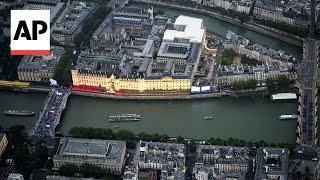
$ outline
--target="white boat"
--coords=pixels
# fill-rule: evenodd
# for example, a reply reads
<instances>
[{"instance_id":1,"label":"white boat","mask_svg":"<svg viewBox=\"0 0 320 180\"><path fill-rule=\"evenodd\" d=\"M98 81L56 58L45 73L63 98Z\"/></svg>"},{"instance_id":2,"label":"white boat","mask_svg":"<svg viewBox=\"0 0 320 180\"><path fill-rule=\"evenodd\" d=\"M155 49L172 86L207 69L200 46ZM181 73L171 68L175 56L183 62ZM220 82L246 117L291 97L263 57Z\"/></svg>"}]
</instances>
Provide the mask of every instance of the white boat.
<instances>
[{"instance_id":1,"label":"white boat","mask_svg":"<svg viewBox=\"0 0 320 180\"><path fill-rule=\"evenodd\" d=\"M141 115L135 114L120 114L118 115L110 115L108 118L109 121L112 122L119 122L134 121L140 121L142 119Z\"/></svg>"},{"instance_id":2,"label":"white boat","mask_svg":"<svg viewBox=\"0 0 320 180\"><path fill-rule=\"evenodd\" d=\"M280 115L279 120L294 120L298 119L298 115L292 114L294 115Z\"/></svg>"},{"instance_id":3,"label":"white boat","mask_svg":"<svg viewBox=\"0 0 320 180\"><path fill-rule=\"evenodd\" d=\"M215 118L212 116L207 116L203 118L205 119L203 120L211 120Z\"/></svg>"}]
</instances>

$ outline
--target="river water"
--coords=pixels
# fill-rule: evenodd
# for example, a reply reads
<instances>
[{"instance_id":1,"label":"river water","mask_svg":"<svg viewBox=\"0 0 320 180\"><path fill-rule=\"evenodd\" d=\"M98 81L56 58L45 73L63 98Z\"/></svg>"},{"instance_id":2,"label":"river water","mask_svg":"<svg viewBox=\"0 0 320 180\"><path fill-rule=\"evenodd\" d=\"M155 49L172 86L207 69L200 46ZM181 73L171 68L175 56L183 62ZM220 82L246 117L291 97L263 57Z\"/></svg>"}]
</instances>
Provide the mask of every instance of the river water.
<instances>
[{"instance_id":1,"label":"river water","mask_svg":"<svg viewBox=\"0 0 320 180\"><path fill-rule=\"evenodd\" d=\"M150 132L166 133L173 136L180 135L187 137L207 138L208 137L235 137L256 140L264 140L276 142L289 142L293 143L295 139L295 121L278 121L278 115L294 113L298 105L294 102L273 102L267 98L232 98L228 97L204 100L154 101L135 101L119 100L101 99L88 97L70 96L67 107L63 115L61 131L66 133L71 128L76 126L93 127L112 128L116 125L124 129L129 129L135 132L145 131ZM8 117L0 113L0 125L3 127L9 127L15 124L20 124L25 125L28 129L32 127L43 105L46 95L45 93L24 93L0 91L0 111L2 112L6 109L28 109L36 112L36 116L32 117ZM115 124L107 122L106 116L109 114L124 113L122 112L142 114L143 118L140 122L119 123ZM204 120L204 116L214 116L214 120Z\"/></svg>"},{"instance_id":2,"label":"river water","mask_svg":"<svg viewBox=\"0 0 320 180\"><path fill-rule=\"evenodd\" d=\"M140 122L118 123L119 128L128 129L138 133L142 131L149 132L166 133L171 136L175 136L179 135L187 137L200 138L219 137L224 138L232 137L243 138L251 140L263 140L275 142L284 142L295 143L295 131L296 125L294 121L281 121L278 119L279 115L295 113L297 109L297 102L273 102L268 98L232 98L228 97L203 100L167 101L135 101L103 99L75 96L70 96L66 110L63 114L62 118L61 131L67 133L70 128L78 126L91 127L113 128L116 124L109 123L106 118L107 114L126 113L135 113L140 114L144 117ZM14 124L24 124L28 129L32 127L43 105L46 95L45 93L20 93L16 92L0 91L0 125L4 127L8 127ZM236 32L245 37L275 49L280 49L301 59L302 49L286 43L224 22L202 15L165 8L161 8L167 15L176 15L183 14L203 18L205 23L206 28L223 36L230 30ZM32 117L6 117L2 112L6 109L28 109L36 112L36 116ZM214 116L214 120L204 120L204 116Z\"/></svg>"}]
</instances>

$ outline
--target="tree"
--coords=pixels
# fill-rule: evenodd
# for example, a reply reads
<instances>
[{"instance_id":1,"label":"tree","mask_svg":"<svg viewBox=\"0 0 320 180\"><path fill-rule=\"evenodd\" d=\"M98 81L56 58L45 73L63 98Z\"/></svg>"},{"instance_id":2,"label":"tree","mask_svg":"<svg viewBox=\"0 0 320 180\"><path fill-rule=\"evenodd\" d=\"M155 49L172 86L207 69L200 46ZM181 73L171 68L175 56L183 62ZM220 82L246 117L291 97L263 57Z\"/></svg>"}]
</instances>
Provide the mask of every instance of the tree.
<instances>
[{"instance_id":1,"label":"tree","mask_svg":"<svg viewBox=\"0 0 320 180\"><path fill-rule=\"evenodd\" d=\"M276 22L268 20L261 20L255 19L256 22L263 25L274 28L287 32L291 34L298 35L296 36L306 37L309 31L310 30L306 27L301 27L281 22Z\"/></svg>"},{"instance_id":2,"label":"tree","mask_svg":"<svg viewBox=\"0 0 320 180\"><path fill-rule=\"evenodd\" d=\"M11 56L10 53L10 38L6 37L2 38L4 39L0 39L0 79L9 80L16 80L18 79L17 68L23 56ZM9 14L10 14L10 10L8 9L4 10L0 10L0 17L4 17ZM4 16L1 15L3 14ZM2 68L2 73L1 71Z\"/></svg>"},{"instance_id":3,"label":"tree","mask_svg":"<svg viewBox=\"0 0 320 180\"><path fill-rule=\"evenodd\" d=\"M176 139L177 139L177 143L184 143L184 139L185 141L184 137L181 136L177 136Z\"/></svg>"},{"instance_id":4,"label":"tree","mask_svg":"<svg viewBox=\"0 0 320 180\"><path fill-rule=\"evenodd\" d=\"M160 15L164 15L165 14L163 10L159 9L155 9L157 10L154 10L154 16Z\"/></svg>"},{"instance_id":5,"label":"tree","mask_svg":"<svg viewBox=\"0 0 320 180\"><path fill-rule=\"evenodd\" d=\"M105 175L105 171L99 167L89 164L85 163L86 164L82 164L79 168L79 173L83 175L85 178L89 178L91 177L96 178L100 178L104 176Z\"/></svg>"},{"instance_id":6,"label":"tree","mask_svg":"<svg viewBox=\"0 0 320 180\"><path fill-rule=\"evenodd\" d=\"M230 49L225 49L222 53L221 60L221 64L224 65L231 65L233 62L235 55L236 57L236 52L234 50Z\"/></svg>"},{"instance_id":7,"label":"tree","mask_svg":"<svg viewBox=\"0 0 320 180\"><path fill-rule=\"evenodd\" d=\"M249 89L256 89L258 82L256 79L251 79L247 81L247 84L246 88Z\"/></svg>"},{"instance_id":8,"label":"tree","mask_svg":"<svg viewBox=\"0 0 320 180\"><path fill-rule=\"evenodd\" d=\"M57 80L61 85L68 86L72 84L71 81L71 70L73 66L73 61L77 60L76 59L75 55L73 54L73 50L70 48L66 48L64 53L58 63L56 69L55 67L54 75L53 79Z\"/></svg>"},{"instance_id":9,"label":"tree","mask_svg":"<svg viewBox=\"0 0 320 180\"><path fill-rule=\"evenodd\" d=\"M74 176L77 171L77 166L73 164L65 164L61 166L60 166L59 170L59 174L63 176L71 177Z\"/></svg>"},{"instance_id":10,"label":"tree","mask_svg":"<svg viewBox=\"0 0 320 180\"><path fill-rule=\"evenodd\" d=\"M232 86L234 90L239 91L249 89L256 89L258 81L254 79L251 79L247 81L243 80L239 80L234 82Z\"/></svg>"},{"instance_id":11,"label":"tree","mask_svg":"<svg viewBox=\"0 0 320 180\"><path fill-rule=\"evenodd\" d=\"M305 171L304 175L306 180L310 180L310 169L308 165L305 169Z\"/></svg>"},{"instance_id":12,"label":"tree","mask_svg":"<svg viewBox=\"0 0 320 180\"><path fill-rule=\"evenodd\" d=\"M81 47L79 46L83 43L89 43L92 33L95 31L104 19L107 14L111 11L111 8L108 7L104 5L106 3L104 2L100 3L98 9L93 12L93 14L88 17L83 24L83 27L80 33L75 37L74 42L76 46L77 47Z\"/></svg>"},{"instance_id":13,"label":"tree","mask_svg":"<svg viewBox=\"0 0 320 180\"><path fill-rule=\"evenodd\" d=\"M135 136L133 132L127 130L121 129L120 130L119 129L117 133L116 131L116 135L115 135L118 140L135 140Z\"/></svg>"},{"instance_id":14,"label":"tree","mask_svg":"<svg viewBox=\"0 0 320 180\"><path fill-rule=\"evenodd\" d=\"M44 141L42 140L38 140L36 144L35 149L34 156L33 154L35 161L34 159L36 167L39 168L43 167L46 162L47 162L49 154L48 149Z\"/></svg>"},{"instance_id":15,"label":"tree","mask_svg":"<svg viewBox=\"0 0 320 180\"><path fill-rule=\"evenodd\" d=\"M270 92L274 93L275 92L287 91L289 90L292 83L292 81L287 77L283 75L278 76L280 77L274 78L268 78L266 82L267 88Z\"/></svg>"},{"instance_id":16,"label":"tree","mask_svg":"<svg viewBox=\"0 0 320 180\"><path fill-rule=\"evenodd\" d=\"M261 62L255 59L250 58L244 55L241 55L241 64L245 64L251 66L255 66L259 64L263 64Z\"/></svg>"},{"instance_id":17,"label":"tree","mask_svg":"<svg viewBox=\"0 0 320 180\"><path fill-rule=\"evenodd\" d=\"M137 133L139 134L137 135L140 140L148 141L152 140L151 139L150 135L144 132L139 132L141 133Z\"/></svg>"},{"instance_id":18,"label":"tree","mask_svg":"<svg viewBox=\"0 0 320 180\"><path fill-rule=\"evenodd\" d=\"M25 128L25 126L21 125L14 125L10 127L8 133L11 134L22 134L24 132Z\"/></svg>"},{"instance_id":19,"label":"tree","mask_svg":"<svg viewBox=\"0 0 320 180\"><path fill-rule=\"evenodd\" d=\"M21 144L17 148L14 154L13 159L15 163L15 168L25 176L23 177L28 177L30 173L31 173L34 168L34 165L30 156L29 149L29 147L27 143L26 142Z\"/></svg>"},{"instance_id":20,"label":"tree","mask_svg":"<svg viewBox=\"0 0 320 180\"><path fill-rule=\"evenodd\" d=\"M283 75L282 75L278 77L278 82L280 91L281 90L286 90L290 88L291 81L290 80L290 79Z\"/></svg>"},{"instance_id":21,"label":"tree","mask_svg":"<svg viewBox=\"0 0 320 180\"><path fill-rule=\"evenodd\" d=\"M114 139L114 135L115 136L112 130L113 129L107 128L108 129L100 128L92 128L78 127L74 127L69 130L69 135L70 133L73 137L82 138L90 138L107 139Z\"/></svg>"}]
</instances>

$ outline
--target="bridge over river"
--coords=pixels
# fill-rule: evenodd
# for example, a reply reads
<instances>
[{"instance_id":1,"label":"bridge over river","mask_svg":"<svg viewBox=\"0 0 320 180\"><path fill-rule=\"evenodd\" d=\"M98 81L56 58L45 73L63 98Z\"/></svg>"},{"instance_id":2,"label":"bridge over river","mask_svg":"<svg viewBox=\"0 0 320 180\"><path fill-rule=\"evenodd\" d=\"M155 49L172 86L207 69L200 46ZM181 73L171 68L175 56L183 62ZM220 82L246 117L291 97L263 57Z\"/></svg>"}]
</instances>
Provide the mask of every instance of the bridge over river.
<instances>
[{"instance_id":1,"label":"bridge over river","mask_svg":"<svg viewBox=\"0 0 320 180\"><path fill-rule=\"evenodd\" d=\"M61 115L66 106L68 98L70 94L69 90L63 89L52 89L49 93L44 103L44 106L40 113L40 114L32 130L31 135L37 139L37 138L52 139L54 136L55 129L59 123L60 121Z\"/></svg>"}]
</instances>

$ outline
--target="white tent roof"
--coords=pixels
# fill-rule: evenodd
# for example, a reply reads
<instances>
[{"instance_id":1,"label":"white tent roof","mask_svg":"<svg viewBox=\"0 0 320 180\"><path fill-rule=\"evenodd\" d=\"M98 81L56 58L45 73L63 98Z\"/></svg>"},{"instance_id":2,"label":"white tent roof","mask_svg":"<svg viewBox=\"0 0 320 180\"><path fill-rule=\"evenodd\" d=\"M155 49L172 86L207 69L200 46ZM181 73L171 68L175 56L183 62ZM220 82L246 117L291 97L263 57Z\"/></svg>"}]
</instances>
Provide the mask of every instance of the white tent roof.
<instances>
[{"instance_id":1,"label":"white tent roof","mask_svg":"<svg viewBox=\"0 0 320 180\"><path fill-rule=\"evenodd\" d=\"M284 100L297 99L297 95L294 93L280 93L272 95L272 100Z\"/></svg>"},{"instance_id":2,"label":"white tent roof","mask_svg":"<svg viewBox=\"0 0 320 180\"><path fill-rule=\"evenodd\" d=\"M185 27L184 31L172 30L166 30L164 34L163 40L172 41L176 38L187 39L188 39L190 43L201 43L205 32L204 28L202 27L203 21L202 19L192 17L181 15L176 19L176 20L174 24L175 27L180 25L185 26Z\"/></svg>"}]
</instances>

